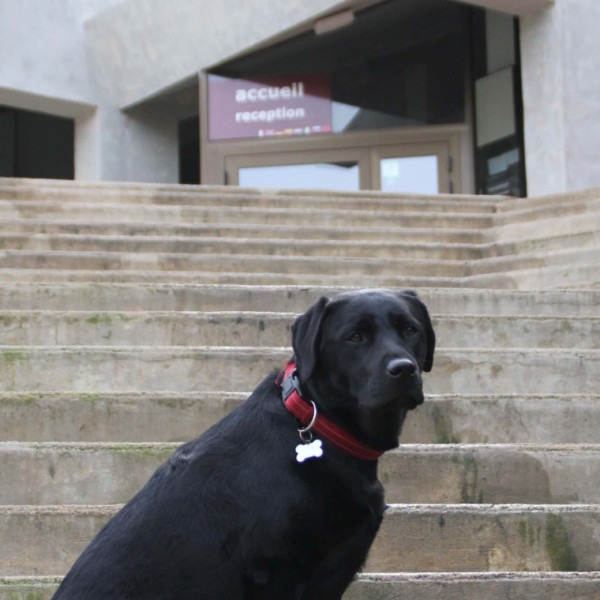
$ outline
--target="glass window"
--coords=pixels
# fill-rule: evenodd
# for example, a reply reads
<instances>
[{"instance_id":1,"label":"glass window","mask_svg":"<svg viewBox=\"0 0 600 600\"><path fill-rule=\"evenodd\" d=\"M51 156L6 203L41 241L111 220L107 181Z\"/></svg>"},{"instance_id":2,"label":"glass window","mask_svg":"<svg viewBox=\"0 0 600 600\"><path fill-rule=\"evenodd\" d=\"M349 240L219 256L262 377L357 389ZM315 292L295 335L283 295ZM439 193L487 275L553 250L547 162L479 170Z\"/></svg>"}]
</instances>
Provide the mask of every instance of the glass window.
<instances>
[{"instance_id":1,"label":"glass window","mask_svg":"<svg viewBox=\"0 0 600 600\"><path fill-rule=\"evenodd\" d=\"M434 194L439 193L438 162L437 155L429 156L415 156L380 159L381 179L381 191L391 192Z\"/></svg>"},{"instance_id":2,"label":"glass window","mask_svg":"<svg viewBox=\"0 0 600 600\"><path fill-rule=\"evenodd\" d=\"M345 163L321 163L248 167L239 168L239 185L245 187L261 187L285 189L327 189L343 191L358 191L360 186L358 164L354 162Z\"/></svg>"}]
</instances>

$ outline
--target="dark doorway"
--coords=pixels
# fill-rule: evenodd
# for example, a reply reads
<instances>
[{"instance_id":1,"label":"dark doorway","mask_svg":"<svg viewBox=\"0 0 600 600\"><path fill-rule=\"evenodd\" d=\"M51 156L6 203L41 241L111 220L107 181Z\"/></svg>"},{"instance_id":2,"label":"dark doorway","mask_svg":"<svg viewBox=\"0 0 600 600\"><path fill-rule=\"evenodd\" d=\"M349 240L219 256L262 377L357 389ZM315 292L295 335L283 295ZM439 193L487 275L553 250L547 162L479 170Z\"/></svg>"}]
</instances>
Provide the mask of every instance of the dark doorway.
<instances>
[{"instance_id":1,"label":"dark doorway","mask_svg":"<svg viewBox=\"0 0 600 600\"><path fill-rule=\"evenodd\" d=\"M184 119L179 122L178 138L179 142L179 181L183 184L200 184L200 151L199 116L196 116Z\"/></svg>"},{"instance_id":2,"label":"dark doorway","mask_svg":"<svg viewBox=\"0 0 600 600\"><path fill-rule=\"evenodd\" d=\"M60 179L74 179L74 120L57 117L35 112L26 111L0 106L0 176Z\"/></svg>"}]
</instances>

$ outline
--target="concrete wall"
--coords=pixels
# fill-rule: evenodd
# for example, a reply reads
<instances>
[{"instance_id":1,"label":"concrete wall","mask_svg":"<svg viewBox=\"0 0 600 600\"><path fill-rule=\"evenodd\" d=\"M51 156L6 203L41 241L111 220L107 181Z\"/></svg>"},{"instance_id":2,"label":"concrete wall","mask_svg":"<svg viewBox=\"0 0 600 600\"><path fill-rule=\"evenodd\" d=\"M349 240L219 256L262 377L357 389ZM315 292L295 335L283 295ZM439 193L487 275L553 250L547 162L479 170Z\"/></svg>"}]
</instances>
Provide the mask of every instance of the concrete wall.
<instances>
[{"instance_id":1,"label":"concrete wall","mask_svg":"<svg viewBox=\"0 0 600 600\"><path fill-rule=\"evenodd\" d=\"M165 89L197 74L199 70L224 60L338 5L347 4L338 0L225 0L126 0L86 23L87 38L92 64L104 90L113 103L121 107L129 107L153 96Z\"/></svg>"},{"instance_id":2,"label":"concrete wall","mask_svg":"<svg viewBox=\"0 0 600 600\"><path fill-rule=\"evenodd\" d=\"M528 194L533 195L571 191L600 185L600 168L597 157L600 137L600 38L597 31L600 20L600 2L596 0L558 0L554 7L521 18L521 39L526 159Z\"/></svg>"},{"instance_id":3,"label":"concrete wall","mask_svg":"<svg viewBox=\"0 0 600 600\"><path fill-rule=\"evenodd\" d=\"M26 108L35 109L43 104L47 112L71 117L96 104L97 92L86 54L83 22L114 4L117 0L42 0L3 0L0 4L0 103L11 104L16 101L30 103Z\"/></svg>"}]
</instances>

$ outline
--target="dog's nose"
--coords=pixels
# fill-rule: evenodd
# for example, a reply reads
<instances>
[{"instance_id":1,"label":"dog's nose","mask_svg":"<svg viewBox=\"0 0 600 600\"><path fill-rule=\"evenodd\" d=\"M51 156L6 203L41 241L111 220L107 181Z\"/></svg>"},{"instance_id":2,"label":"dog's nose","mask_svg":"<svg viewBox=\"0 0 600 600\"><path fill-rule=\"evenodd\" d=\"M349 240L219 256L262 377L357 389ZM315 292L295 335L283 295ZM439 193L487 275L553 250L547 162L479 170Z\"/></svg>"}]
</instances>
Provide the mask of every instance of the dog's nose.
<instances>
[{"instance_id":1,"label":"dog's nose","mask_svg":"<svg viewBox=\"0 0 600 600\"><path fill-rule=\"evenodd\" d=\"M389 374L393 377L413 376L416 372L417 368L415 363L411 360L407 358L401 358L397 359L394 359L389 362L386 367Z\"/></svg>"}]
</instances>

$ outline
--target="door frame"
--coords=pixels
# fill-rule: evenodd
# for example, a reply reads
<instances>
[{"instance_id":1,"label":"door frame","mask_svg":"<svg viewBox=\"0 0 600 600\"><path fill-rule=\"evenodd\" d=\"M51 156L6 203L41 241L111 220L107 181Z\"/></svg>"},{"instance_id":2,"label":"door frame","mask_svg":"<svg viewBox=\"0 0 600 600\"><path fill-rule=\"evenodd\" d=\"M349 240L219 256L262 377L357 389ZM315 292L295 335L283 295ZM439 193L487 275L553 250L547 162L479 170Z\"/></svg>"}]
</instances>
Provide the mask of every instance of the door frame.
<instances>
[{"instance_id":1,"label":"door frame","mask_svg":"<svg viewBox=\"0 0 600 600\"><path fill-rule=\"evenodd\" d=\"M418 142L394 145L378 146L371 149L371 173L372 189L381 190L381 177L380 160L388 158L403 158L425 156L437 156L438 186L438 193L453 193L454 189L450 143L442 141L422 143Z\"/></svg>"},{"instance_id":2,"label":"door frame","mask_svg":"<svg viewBox=\"0 0 600 600\"><path fill-rule=\"evenodd\" d=\"M370 189L371 175L371 158L368 148L351 148L353 149L311 150L297 150L282 152L255 153L236 155L229 155L225 157L225 169L227 176L226 180L228 185L239 185L239 169L248 167L287 166L298 164L349 162L357 162L359 169L359 190Z\"/></svg>"}]
</instances>

